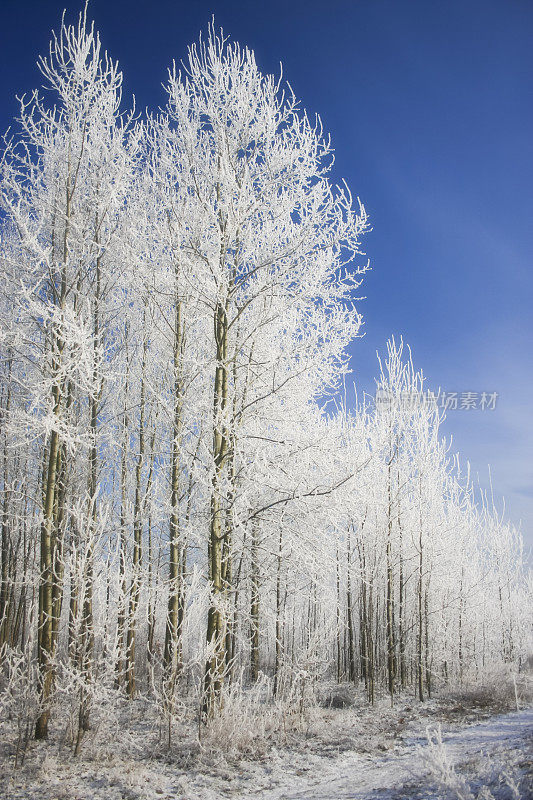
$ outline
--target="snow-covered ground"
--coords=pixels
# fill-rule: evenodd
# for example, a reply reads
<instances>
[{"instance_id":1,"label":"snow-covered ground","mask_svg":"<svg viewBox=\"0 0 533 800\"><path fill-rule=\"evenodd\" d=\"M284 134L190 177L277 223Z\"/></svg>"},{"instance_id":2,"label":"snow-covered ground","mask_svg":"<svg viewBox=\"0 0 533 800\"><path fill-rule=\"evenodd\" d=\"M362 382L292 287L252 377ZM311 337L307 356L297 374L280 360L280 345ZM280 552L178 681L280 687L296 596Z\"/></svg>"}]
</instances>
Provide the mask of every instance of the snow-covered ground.
<instances>
[{"instance_id":1,"label":"snow-covered ground","mask_svg":"<svg viewBox=\"0 0 533 800\"><path fill-rule=\"evenodd\" d=\"M412 798L443 798L443 790L437 786L429 765L434 749L430 747L426 736L425 740L414 738L408 739L398 748L398 752L377 757L373 754L346 753L330 764L327 773L315 773L311 776L301 777L297 774L287 776L280 786L255 795L268 800L367 800ZM444 750L451 764L460 765L466 762L481 762L486 755L493 761L499 757L508 762L509 752L520 751L520 761L528 761L531 769L533 734L533 708L496 717L484 722L458 729L451 727L441 733ZM533 797L533 782L523 798ZM480 777L475 774L473 783L478 782ZM254 796L249 793L241 795L242 798Z\"/></svg>"},{"instance_id":2,"label":"snow-covered ground","mask_svg":"<svg viewBox=\"0 0 533 800\"><path fill-rule=\"evenodd\" d=\"M447 798L525 800L533 798L532 766L533 708L497 716L470 724L446 722L442 724L442 744L429 744L427 732L434 737L440 719L449 717L436 705L420 712L414 708L387 710L383 707L362 716L357 709L322 711L315 718L312 734L284 746L271 747L252 758L218 756L215 749L186 756L184 737L180 756L170 754L147 736L145 748L130 756L110 748L106 753L74 759L67 748L54 748L49 744L31 743L23 768L14 770L9 760L4 764L0 778L0 798L7 800L197 800L346 800L443 800ZM321 737L316 727L321 721L328 726Z\"/></svg>"}]
</instances>

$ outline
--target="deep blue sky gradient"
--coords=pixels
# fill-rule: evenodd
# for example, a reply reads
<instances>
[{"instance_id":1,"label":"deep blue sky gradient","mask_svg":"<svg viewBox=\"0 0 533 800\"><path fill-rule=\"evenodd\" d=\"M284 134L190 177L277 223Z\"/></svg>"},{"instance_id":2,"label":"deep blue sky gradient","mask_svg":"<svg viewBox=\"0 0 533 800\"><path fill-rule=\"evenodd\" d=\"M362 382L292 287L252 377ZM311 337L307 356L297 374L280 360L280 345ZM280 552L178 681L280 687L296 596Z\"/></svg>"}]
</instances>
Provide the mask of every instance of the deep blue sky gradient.
<instances>
[{"instance_id":1,"label":"deep blue sky gradient","mask_svg":"<svg viewBox=\"0 0 533 800\"><path fill-rule=\"evenodd\" d=\"M138 107L154 109L165 102L161 86L172 59L180 60L212 17L235 39L255 50L258 63L265 72L278 72L281 60L285 76L309 113L319 113L336 149L335 177L344 178L366 206L374 226L364 245L374 267L362 286L365 337L353 345L353 372L359 391L372 392L376 349L382 350L389 335L402 335L412 348L415 364L426 372L429 385L449 391L499 392L496 411L451 411L444 429L486 487L489 462L497 495L505 494L510 518L522 522L526 539L533 545L533 424L531 414L533 394L532 258L533 252L533 3L529 0L364 0L269 0L265 3L252 0L152 0L90 0L89 9L107 49L125 71L125 97L135 92ZM15 96L40 84L34 60L47 49L51 28L58 28L64 0L0 0L0 128L5 130L18 110ZM69 4L68 18L74 20L82 4Z\"/></svg>"}]
</instances>

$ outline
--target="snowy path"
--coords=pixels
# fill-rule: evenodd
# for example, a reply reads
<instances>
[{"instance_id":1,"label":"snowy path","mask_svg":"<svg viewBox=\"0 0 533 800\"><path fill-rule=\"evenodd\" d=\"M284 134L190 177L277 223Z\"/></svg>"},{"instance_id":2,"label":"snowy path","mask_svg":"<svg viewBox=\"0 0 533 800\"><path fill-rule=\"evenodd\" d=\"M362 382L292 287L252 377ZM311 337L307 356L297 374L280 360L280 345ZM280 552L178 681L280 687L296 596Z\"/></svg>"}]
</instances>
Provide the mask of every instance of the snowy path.
<instances>
[{"instance_id":1,"label":"snowy path","mask_svg":"<svg viewBox=\"0 0 533 800\"><path fill-rule=\"evenodd\" d=\"M324 775L304 780L297 775L286 775L282 786L241 796L248 798L256 797L262 800L399 800L410 797L418 797L426 800L443 796L432 792L430 787L424 791L428 771L422 751L427 745L426 739L404 741L399 753L376 758L375 756L347 753L335 760ZM443 729L442 738L453 763L459 763L484 752L490 752L502 747L506 749L519 748L525 753L531 753L533 730L533 707L522 711L496 717L482 723L459 729Z\"/></svg>"},{"instance_id":2,"label":"snowy path","mask_svg":"<svg viewBox=\"0 0 533 800\"><path fill-rule=\"evenodd\" d=\"M0 800L145 800L447 800L451 795L437 790L429 772L427 757L429 751L423 721L420 717L411 720L410 728L404 728L405 738L397 738L394 750L378 750L387 743L363 728L353 741L373 750L361 752L350 750L331 757L315 749L293 752L285 748L270 750L260 759L235 765L222 763L217 769L203 769L199 764L178 768L169 760L120 758L106 762L61 757L58 753L46 753L44 745L35 744L29 751L24 769L14 770L11 764L0 771ZM442 729L442 737L449 760L458 765L470 762L470 769L457 772L481 780L478 786L486 785L483 771L488 763L482 754L492 754L492 765L512 764L519 781L526 783L525 771L527 759L533 757L533 707L466 726L448 725ZM521 790L521 800L533 800L533 788ZM509 798L511 794L495 792L495 798ZM428 726L433 733L437 722Z\"/></svg>"}]
</instances>

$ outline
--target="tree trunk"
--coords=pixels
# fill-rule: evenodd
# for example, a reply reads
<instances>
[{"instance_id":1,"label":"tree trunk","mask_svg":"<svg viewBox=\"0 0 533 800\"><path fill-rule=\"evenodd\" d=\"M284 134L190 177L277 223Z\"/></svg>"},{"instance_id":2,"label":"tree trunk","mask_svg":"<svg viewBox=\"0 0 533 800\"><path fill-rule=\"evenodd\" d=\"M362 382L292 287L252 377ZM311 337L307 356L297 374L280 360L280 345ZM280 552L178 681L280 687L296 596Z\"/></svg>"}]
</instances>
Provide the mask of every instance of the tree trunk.
<instances>
[{"instance_id":1,"label":"tree trunk","mask_svg":"<svg viewBox=\"0 0 533 800\"><path fill-rule=\"evenodd\" d=\"M137 611L140 593L140 575L142 563L142 533L143 529L142 510L142 470L144 461L145 441L144 421L145 417L145 379L147 348L146 317L146 307L143 318L143 349L141 369L140 403L138 441L138 451L135 470L135 493L134 506L132 580L129 599L126 659L126 689L128 697L134 698L136 690L135 661L136 654L135 649L136 639Z\"/></svg>"},{"instance_id":2,"label":"tree trunk","mask_svg":"<svg viewBox=\"0 0 533 800\"><path fill-rule=\"evenodd\" d=\"M176 296L173 360L174 379L173 402L173 418L170 479L171 483L170 546L169 571L169 591L163 663L165 678L169 686L173 684L179 660L179 627L181 584L181 555L179 506L180 498L180 465L182 422L182 366L184 338L181 303Z\"/></svg>"},{"instance_id":3,"label":"tree trunk","mask_svg":"<svg viewBox=\"0 0 533 800\"><path fill-rule=\"evenodd\" d=\"M253 683L257 681L259 673L259 578L258 569L259 571L258 555L258 533L256 523L252 522L252 529L251 554L251 593L250 616L250 639L251 643L250 654L250 676Z\"/></svg>"},{"instance_id":4,"label":"tree trunk","mask_svg":"<svg viewBox=\"0 0 533 800\"><path fill-rule=\"evenodd\" d=\"M228 335L227 305L219 302L216 307L214 321L214 331L216 346L216 364L214 388L214 409L213 453L214 467L210 506L210 522L208 555L209 579L211 594L207 625L207 643L210 654L206 664L202 713L204 721L213 716L222 690L225 668L225 644L226 620L223 611L224 591L222 571L222 549L224 536L228 534L225 528L224 477L228 448L228 437L225 416L228 400L228 367L227 363Z\"/></svg>"}]
</instances>

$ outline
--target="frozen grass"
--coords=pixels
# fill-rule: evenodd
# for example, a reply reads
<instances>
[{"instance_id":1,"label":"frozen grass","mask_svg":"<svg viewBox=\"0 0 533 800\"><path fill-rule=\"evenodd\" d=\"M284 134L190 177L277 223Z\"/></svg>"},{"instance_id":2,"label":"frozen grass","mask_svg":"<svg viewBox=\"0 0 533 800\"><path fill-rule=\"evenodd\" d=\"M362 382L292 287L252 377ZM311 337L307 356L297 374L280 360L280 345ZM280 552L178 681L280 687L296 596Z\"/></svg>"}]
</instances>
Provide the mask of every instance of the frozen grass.
<instances>
[{"instance_id":1,"label":"frozen grass","mask_svg":"<svg viewBox=\"0 0 533 800\"><path fill-rule=\"evenodd\" d=\"M361 787L375 798L438 797L460 800L527 799L527 759L520 739L502 747L490 759L482 753L475 752L464 761L438 732L440 723L458 734L460 755L462 736L467 742L471 724L487 718L495 708L474 699L467 705L468 693L446 696L421 705L412 698L400 700L393 709L385 696L369 708L359 692L350 686L300 686L277 703L270 702L268 681L263 680L248 692L237 686L227 692L220 717L198 736L195 707L185 705L172 727L169 747L167 729L154 712L153 705L142 699L129 704L111 695L99 709L78 759L72 755L71 721L67 718L55 723L49 743L29 742L24 763L14 768L16 744L12 722L2 721L0 797L10 800L45 800L68 798L79 800L213 800L228 797L300 798L367 797L363 794L354 794L354 774L366 776ZM429 770L432 778L422 795L420 777ZM424 746L426 729L430 731L430 743ZM381 786L385 794L370 794ZM329 785L338 795L327 793ZM496 698L499 711L502 699Z\"/></svg>"},{"instance_id":2,"label":"frozen grass","mask_svg":"<svg viewBox=\"0 0 533 800\"><path fill-rule=\"evenodd\" d=\"M461 756L461 750L468 739L458 736L456 742L444 743L440 726L432 732L428 731L428 746L421 750L420 754L429 771L429 775L437 785L440 796L457 800L527 800L533 796L533 765L531 720L533 715L529 717L529 733L525 729L523 737L506 737L505 717L501 718L502 724L499 733L501 742L494 747L486 746L478 751L474 750L467 759Z\"/></svg>"}]
</instances>

